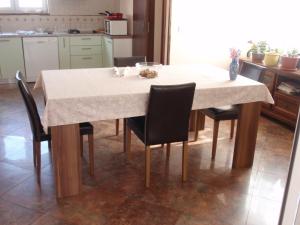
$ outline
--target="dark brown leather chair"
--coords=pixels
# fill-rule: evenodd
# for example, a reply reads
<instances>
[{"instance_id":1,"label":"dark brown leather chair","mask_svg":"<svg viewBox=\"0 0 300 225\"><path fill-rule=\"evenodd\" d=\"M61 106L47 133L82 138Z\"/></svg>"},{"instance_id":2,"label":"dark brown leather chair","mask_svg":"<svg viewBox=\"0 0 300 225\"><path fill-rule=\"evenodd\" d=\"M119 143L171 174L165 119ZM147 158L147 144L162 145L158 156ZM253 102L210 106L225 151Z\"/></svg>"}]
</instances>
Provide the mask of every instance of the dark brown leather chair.
<instances>
[{"instance_id":1,"label":"dark brown leather chair","mask_svg":"<svg viewBox=\"0 0 300 225\"><path fill-rule=\"evenodd\" d=\"M114 60L114 66L119 67L124 67L129 66L131 67L136 65L136 63L140 62L144 62L146 61L146 57L144 56L133 56L131 57L115 57ZM116 119L116 134L118 137L119 133L119 119Z\"/></svg>"},{"instance_id":2,"label":"dark brown leather chair","mask_svg":"<svg viewBox=\"0 0 300 225\"><path fill-rule=\"evenodd\" d=\"M213 119L214 121L213 135L212 152L212 159L215 159L217 143L218 134L219 126L219 122L225 120L231 120L231 125L230 138L232 139L234 135L235 120L238 119L239 115L239 106L237 105L233 105L231 106L227 106L214 108L210 108L202 110L199 114L203 113L205 115ZM244 62L241 69L241 75L257 81L259 81L262 73L264 71L264 67L259 66L251 63ZM195 136L195 140L199 139L198 138L198 131L196 128ZM195 123L198 124L198 121Z\"/></svg>"},{"instance_id":3,"label":"dark brown leather chair","mask_svg":"<svg viewBox=\"0 0 300 225\"><path fill-rule=\"evenodd\" d=\"M145 182L146 187L149 187L150 183L150 157L151 151L150 146L159 144L168 143L167 153L167 157L169 157L170 152L170 143L175 142L183 142L182 176L182 180L185 181L187 177L188 138L189 118L193 101L194 94L196 83L189 83L187 84L175 85L159 86L155 85L151 86L148 107L146 116L135 117L126 119L127 129L128 147L125 151L130 152L130 146L131 130L135 133L140 140L145 144L146 163Z\"/></svg>"},{"instance_id":4,"label":"dark brown leather chair","mask_svg":"<svg viewBox=\"0 0 300 225\"><path fill-rule=\"evenodd\" d=\"M51 139L50 128L48 134L46 134L41 123L41 122L35 101L27 84L24 80L22 74L18 71L16 75L17 84L18 86L25 104L30 123L33 139L33 157L34 165L37 170L38 175L40 175L41 163L41 156L40 143L43 141L48 141L49 150L51 147ZM82 135L88 135L89 149L89 171L92 176L94 173L94 159L93 136L93 127L90 123L86 122L84 123L80 123L80 134L81 152L83 148L82 143Z\"/></svg>"}]
</instances>

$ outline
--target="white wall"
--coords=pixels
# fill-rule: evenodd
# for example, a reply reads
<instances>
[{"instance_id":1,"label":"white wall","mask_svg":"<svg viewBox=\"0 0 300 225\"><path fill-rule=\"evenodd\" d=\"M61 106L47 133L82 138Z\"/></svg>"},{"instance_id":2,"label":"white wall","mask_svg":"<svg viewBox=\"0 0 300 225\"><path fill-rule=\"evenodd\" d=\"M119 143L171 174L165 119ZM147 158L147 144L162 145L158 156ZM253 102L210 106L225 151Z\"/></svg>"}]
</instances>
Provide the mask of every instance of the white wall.
<instances>
[{"instance_id":1,"label":"white wall","mask_svg":"<svg viewBox=\"0 0 300 225\"><path fill-rule=\"evenodd\" d=\"M172 64L185 63L210 63L227 68L230 60L229 55L229 49L232 47L237 47L245 51L241 52L245 55L249 46L247 42L250 40L267 40L273 48L300 48L299 15L299 0L272 1L272 3L268 0L228 0L224 1L216 0L205 1L193 0L172 0L172 18L171 41L171 53L170 58Z\"/></svg>"},{"instance_id":2,"label":"white wall","mask_svg":"<svg viewBox=\"0 0 300 225\"><path fill-rule=\"evenodd\" d=\"M129 34L133 34L133 0L120 0L120 12L124 14L124 17L128 19L128 32Z\"/></svg>"},{"instance_id":3,"label":"white wall","mask_svg":"<svg viewBox=\"0 0 300 225\"><path fill-rule=\"evenodd\" d=\"M103 12L106 10L115 12L119 11L120 7L120 0L48 0L49 9L50 15L98 15L99 12Z\"/></svg>"}]
</instances>

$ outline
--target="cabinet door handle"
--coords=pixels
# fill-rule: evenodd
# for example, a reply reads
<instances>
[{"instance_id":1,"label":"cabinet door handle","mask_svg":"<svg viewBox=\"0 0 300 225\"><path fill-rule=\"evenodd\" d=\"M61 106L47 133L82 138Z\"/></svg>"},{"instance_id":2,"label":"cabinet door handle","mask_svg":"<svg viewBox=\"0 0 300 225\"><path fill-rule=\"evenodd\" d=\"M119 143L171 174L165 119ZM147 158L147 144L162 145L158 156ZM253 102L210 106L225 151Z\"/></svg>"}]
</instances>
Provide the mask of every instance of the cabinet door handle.
<instances>
[{"instance_id":1,"label":"cabinet door handle","mask_svg":"<svg viewBox=\"0 0 300 225\"><path fill-rule=\"evenodd\" d=\"M47 43L44 41L39 41L36 43L41 44Z\"/></svg>"},{"instance_id":2,"label":"cabinet door handle","mask_svg":"<svg viewBox=\"0 0 300 225\"><path fill-rule=\"evenodd\" d=\"M10 42L10 40L6 39L0 39L0 42Z\"/></svg>"},{"instance_id":3,"label":"cabinet door handle","mask_svg":"<svg viewBox=\"0 0 300 225\"><path fill-rule=\"evenodd\" d=\"M84 57L81 59L85 60L89 60L93 58L91 57Z\"/></svg>"},{"instance_id":4,"label":"cabinet door handle","mask_svg":"<svg viewBox=\"0 0 300 225\"><path fill-rule=\"evenodd\" d=\"M93 48L82 48L82 50L91 50Z\"/></svg>"},{"instance_id":5,"label":"cabinet door handle","mask_svg":"<svg viewBox=\"0 0 300 225\"><path fill-rule=\"evenodd\" d=\"M81 40L91 40L91 38L81 38Z\"/></svg>"},{"instance_id":6,"label":"cabinet door handle","mask_svg":"<svg viewBox=\"0 0 300 225\"><path fill-rule=\"evenodd\" d=\"M63 48L65 48L66 47L65 38L63 38Z\"/></svg>"}]
</instances>

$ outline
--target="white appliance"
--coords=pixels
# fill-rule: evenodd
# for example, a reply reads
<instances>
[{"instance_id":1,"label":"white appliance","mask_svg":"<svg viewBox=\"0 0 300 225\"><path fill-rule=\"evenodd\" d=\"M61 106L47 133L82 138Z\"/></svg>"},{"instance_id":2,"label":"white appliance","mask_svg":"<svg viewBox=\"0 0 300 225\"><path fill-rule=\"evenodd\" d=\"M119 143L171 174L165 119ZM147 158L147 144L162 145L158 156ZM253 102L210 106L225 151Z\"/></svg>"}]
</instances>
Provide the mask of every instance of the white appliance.
<instances>
[{"instance_id":1,"label":"white appliance","mask_svg":"<svg viewBox=\"0 0 300 225\"><path fill-rule=\"evenodd\" d=\"M57 37L27 37L23 39L23 43L25 63L26 74L26 78L27 82L35 82L37 77L43 69L44 70L59 69L58 43Z\"/></svg>"},{"instance_id":2,"label":"white appliance","mask_svg":"<svg viewBox=\"0 0 300 225\"><path fill-rule=\"evenodd\" d=\"M111 35L127 35L127 25L128 21L125 19L121 19L123 20L105 20L105 33Z\"/></svg>"}]
</instances>

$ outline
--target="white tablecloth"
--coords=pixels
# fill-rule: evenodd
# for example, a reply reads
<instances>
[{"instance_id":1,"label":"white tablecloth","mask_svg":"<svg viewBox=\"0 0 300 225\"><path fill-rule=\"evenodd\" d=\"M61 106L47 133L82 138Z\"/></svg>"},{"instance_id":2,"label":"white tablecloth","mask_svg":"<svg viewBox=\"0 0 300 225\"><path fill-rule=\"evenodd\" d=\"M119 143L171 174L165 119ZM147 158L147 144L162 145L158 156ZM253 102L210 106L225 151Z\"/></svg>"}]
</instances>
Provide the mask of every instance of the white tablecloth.
<instances>
[{"instance_id":1,"label":"white tablecloth","mask_svg":"<svg viewBox=\"0 0 300 225\"><path fill-rule=\"evenodd\" d=\"M228 71L215 67L207 65L186 65L184 66L164 66L159 72L159 76L154 79L149 79L141 78L135 74L139 73L133 69L128 76L120 78L114 76L114 70L110 68L60 70L42 71L36 82L36 88L43 87L47 102L45 108L42 120L43 125L46 131L48 126L54 126L71 124L89 121L95 121L122 118L145 115L146 111L150 87L153 84L160 85L183 84L181 83L196 82L196 88L193 105L193 109L200 109L227 105L262 101L260 102L274 103L272 97L264 84L240 76L234 81L230 81Z\"/></svg>"}]
</instances>

